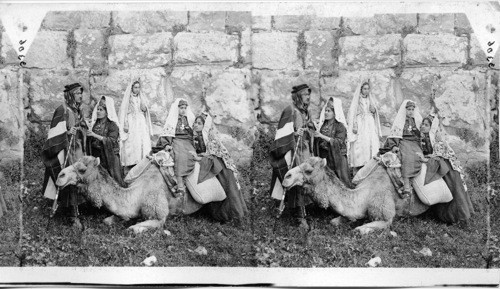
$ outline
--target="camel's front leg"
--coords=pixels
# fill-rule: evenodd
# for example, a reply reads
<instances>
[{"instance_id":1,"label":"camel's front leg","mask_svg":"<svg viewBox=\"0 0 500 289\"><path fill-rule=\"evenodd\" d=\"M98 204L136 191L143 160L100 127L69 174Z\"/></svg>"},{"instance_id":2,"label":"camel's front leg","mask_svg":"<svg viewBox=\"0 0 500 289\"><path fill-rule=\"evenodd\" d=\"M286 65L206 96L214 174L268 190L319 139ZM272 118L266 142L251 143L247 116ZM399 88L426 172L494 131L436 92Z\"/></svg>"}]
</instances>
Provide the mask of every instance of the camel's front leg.
<instances>
[{"instance_id":1,"label":"camel's front leg","mask_svg":"<svg viewBox=\"0 0 500 289\"><path fill-rule=\"evenodd\" d=\"M361 235L367 234L375 230L379 230L389 228L392 222L392 220L388 221L375 221L365 224L361 226L356 227L354 230L359 231Z\"/></svg>"},{"instance_id":2,"label":"camel's front leg","mask_svg":"<svg viewBox=\"0 0 500 289\"><path fill-rule=\"evenodd\" d=\"M129 227L128 229L133 230L134 233L137 234L141 233L149 229L160 228L162 227L165 222L165 220L147 220L142 222L141 222Z\"/></svg>"},{"instance_id":3,"label":"camel's front leg","mask_svg":"<svg viewBox=\"0 0 500 289\"><path fill-rule=\"evenodd\" d=\"M335 218L330 221L330 224L336 227L338 227L342 225L348 224L352 221L351 220L343 216L340 216Z\"/></svg>"}]
</instances>

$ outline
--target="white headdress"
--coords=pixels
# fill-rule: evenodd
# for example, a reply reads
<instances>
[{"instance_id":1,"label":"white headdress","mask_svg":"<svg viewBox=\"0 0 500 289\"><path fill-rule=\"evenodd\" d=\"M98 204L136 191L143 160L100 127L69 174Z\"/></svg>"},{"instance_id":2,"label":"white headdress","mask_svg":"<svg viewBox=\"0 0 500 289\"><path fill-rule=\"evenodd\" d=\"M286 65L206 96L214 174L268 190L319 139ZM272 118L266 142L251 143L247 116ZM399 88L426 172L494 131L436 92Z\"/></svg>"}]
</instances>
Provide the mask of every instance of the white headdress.
<instances>
[{"instance_id":1,"label":"white headdress","mask_svg":"<svg viewBox=\"0 0 500 289\"><path fill-rule=\"evenodd\" d=\"M130 82L125 91L120 108L119 114L119 118L120 136L124 137L121 139L125 139L127 135L123 130L128 112L131 93L134 82L139 80L131 78ZM146 107L146 109L145 116L149 134L151 136L153 131L152 128L151 119L150 115L149 108ZM142 102L146 104L146 102L142 94L143 93L139 93L139 97Z\"/></svg>"},{"instance_id":2,"label":"white headdress","mask_svg":"<svg viewBox=\"0 0 500 289\"><path fill-rule=\"evenodd\" d=\"M114 104L114 99L110 97L106 96L102 96L101 99L104 98L105 100L105 104L106 108L107 116L108 119L113 122L119 127L121 133L121 128L119 123ZM89 128L90 128L91 131L96 122L97 118L97 109L101 100L100 99L94 107Z\"/></svg>"},{"instance_id":3,"label":"white headdress","mask_svg":"<svg viewBox=\"0 0 500 289\"><path fill-rule=\"evenodd\" d=\"M167 117L161 134L160 136L166 136L175 137L175 132L178 120L179 112L178 104L182 100L188 103L185 99L181 98L177 98L171 106ZM186 116L190 127L193 128L195 117L193 113L188 106L186 110Z\"/></svg>"},{"instance_id":4,"label":"white headdress","mask_svg":"<svg viewBox=\"0 0 500 289\"><path fill-rule=\"evenodd\" d=\"M335 113L335 118L338 122L342 123L347 129L347 124L344 112L343 111L342 103L341 99L333 97L330 97L326 103L323 107L321 113L320 112L319 122L317 127L317 131L320 131L321 127L323 124L325 120L325 111L329 101L332 100Z\"/></svg>"},{"instance_id":5,"label":"white headdress","mask_svg":"<svg viewBox=\"0 0 500 289\"><path fill-rule=\"evenodd\" d=\"M349 126L347 127L348 133L348 139L354 141L355 139L353 131L354 125L356 121L356 118L358 110L361 91L364 84L367 83L371 86L370 81L362 81L357 87L353 95L353 97L348 114L348 122ZM369 93L368 96L369 103L375 108L375 112L374 116L375 124L377 130L377 134L380 138L382 135L380 124L380 119L378 110L378 106L376 102L371 93Z\"/></svg>"},{"instance_id":6,"label":"white headdress","mask_svg":"<svg viewBox=\"0 0 500 289\"><path fill-rule=\"evenodd\" d=\"M410 100L404 100L399 109L393 124L389 135L388 138L402 138L403 134L403 131L406 119L406 106L408 102L414 102ZM419 129L422 122L422 117L417 106L415 105L414 113L413 117L414 117L416 125Z\"/></svg>"}]
</instances>

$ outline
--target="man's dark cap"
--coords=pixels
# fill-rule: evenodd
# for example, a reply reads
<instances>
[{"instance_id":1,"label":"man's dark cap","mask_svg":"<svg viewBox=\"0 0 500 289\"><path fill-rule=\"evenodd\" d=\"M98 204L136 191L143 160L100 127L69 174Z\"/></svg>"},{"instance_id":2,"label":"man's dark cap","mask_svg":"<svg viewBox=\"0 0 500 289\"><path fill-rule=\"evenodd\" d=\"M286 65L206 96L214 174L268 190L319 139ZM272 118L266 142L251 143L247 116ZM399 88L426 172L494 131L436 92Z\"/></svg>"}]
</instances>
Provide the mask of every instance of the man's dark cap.
<instances>
[{"instance_id":1,"label":"man's dark cap","mask_svg":"<svg viewBox=\"0 0 500 289\"><path fill-rule=\"evenodd\" d=\"M308 92L311 93L311 88L306 84L300 84L302 85L294 86L292 89L292 93L297 93L305 89L308 89Z\"/></svg>"},{"instance_id":2,"label":"man's dark cap","mask_svg":"<svg viewBox=\"0 0 500 289\"><path fill-rule=\"evenodd\" d=\"M80 83L72 83L74 84L66 85L65 88L64 92L72 91L73 90L77 88L80 88L83 92L83 88Z\"/></svg>"}]
</instances>

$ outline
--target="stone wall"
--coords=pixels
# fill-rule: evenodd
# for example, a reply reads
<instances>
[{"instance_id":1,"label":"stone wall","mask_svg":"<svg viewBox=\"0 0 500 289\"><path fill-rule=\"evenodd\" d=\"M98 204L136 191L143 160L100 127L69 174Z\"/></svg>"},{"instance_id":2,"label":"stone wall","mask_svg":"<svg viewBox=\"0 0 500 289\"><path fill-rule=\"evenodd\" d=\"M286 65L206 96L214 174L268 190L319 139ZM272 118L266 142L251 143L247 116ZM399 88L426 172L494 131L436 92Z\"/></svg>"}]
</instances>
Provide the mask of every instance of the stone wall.
<instances>
[{"instance_id":1,"label":"stone wall","mask_svg":"<svg viewBox=\"0 0 500 289\"><path fill-rule=\"evenodd\" d=\"M459 14L387 14L366 18L297 16L259 16L246 12L201 12L185 11L99 12L51 12L47 14L26 58L27 68L24 73L25 109L47 126L55 107L63 101L62 87L77 80L87 88L84 99L87 111L93 106L96 97L105 94L115 97L118 108L131 76L139 76L148 99L156 132L162 127L170 105L177 96L189 99L196 114L206 109L213 115L226 144L241 165L249 162L257 125L275 125L283 108L290 103L291 86L306 82L313 88L312 111L316 118L321 107L330 96L341 97L346 114L355 88L361 81L369 78L375 98L379 101L383 130L386 135L403 98L415 100L426 115L434 105L439 110L450 138L462 161L486 160L488 155L486 104L487 63L465 15ZM12 75L15 79L17 58L7 38L0 36L0 75ZM9 87L9 93L14 95L15 87Z\"/></svg>"}]
</instances>

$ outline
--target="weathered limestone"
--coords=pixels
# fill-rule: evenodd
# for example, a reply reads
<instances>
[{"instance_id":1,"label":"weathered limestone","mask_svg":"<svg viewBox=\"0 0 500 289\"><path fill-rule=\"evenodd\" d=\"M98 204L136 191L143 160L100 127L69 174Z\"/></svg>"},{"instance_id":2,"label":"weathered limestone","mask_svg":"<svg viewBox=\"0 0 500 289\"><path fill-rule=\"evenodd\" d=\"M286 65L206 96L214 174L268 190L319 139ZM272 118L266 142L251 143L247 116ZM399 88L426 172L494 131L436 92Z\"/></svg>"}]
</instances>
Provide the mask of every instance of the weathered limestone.
<instances>
[{"instance_id":1,"label":"weathered limestone","mask_svg":"<svg viewBox=\"0 0 500 289\"><path fill-rule=\"evenodd\" d=\"M86 67L101 66L105 65L105 59L103 55L104 37L102 31L98 30L80 29L74 31L74 38L76 42L75 59L74 63L76 68Z\"/></svg>"},{"instance_id":2,"label":"weathered limestone","mask_svg":"<svg viewBox=\"0 0 500 289\"><path fill-rule=\"evenodd\" d=\"M305 64L307 69L321 70L325 68L332 67L334 61L332 55L332 50L334 45L334 41L332 33L328 31L306 31L304 35L307 46Z\"/></svg>"},{"instance_id":3,"label":"weathered limestone","mask_svg":"<svg viewBox=\"0 0 500 289\"><path fill-rule=\"evenodd\" d=\"M271 16L252 16L252 30L257 32L262 31L267 31L271 30Z\"/></svg>"},{"instance_id":4,"label":"weathered limestone","mask_svg":"<svg viewBox=\"0 0 500 289\"><path fill-rule=\"evenodd\" d=\"M354 71L340 70L338 77L325 77L320 79L322 104L323 104L331 97L341 98L344 111L347 118L349 107L355 91L361 83L369 80L371 87L371 92L374 98L379 104L379 109L382 125L392 123L400 103L394 93L394 81L395 75L393 69L379 70ZM314 117L320 117L318 115Z\"/></svg>"},{"instance_id":5,"label":"weathered limestone","mask_svg":"<svg viewBox=\"0 0 500 289\"><path fill-rule=\"evenodd\" d=\"M110 68L152 68L161 66L166 64L172 59L171 44L172 34L168 32L162 32L146 35L114 35L109 38L109 44L111 48L109 59Z\"/></svg>"},{"instance_id":6,"label":"weathered limestone","mask_svg":"<svg viewBox=\"0 0 500 289\"><path fill-rule=\"evenodd\" d=\"M3 63L4 64L11 64L18 65L20 61L17 59L18 55L15 50L10 40L10 39L6 33L3 33L1 39L0 59Z\"/></svg>"},{"instance_id":7,"label":"weathered limestone","mask_svg":"<svg viewBox=\"0 0 500 289\"><path fill-rule=\"evenodd\" d=\"M416 30L417 22L417 14L413 13L409 13L407 14L376 14L374 17L377 24L377 34L381 35L385 34L394 33L400 34L405 33L409 33Z\"/></svg>"},{"instance_id":8,"label":"weathered limestone","mask_svg":"<svg viewBox=\"0 0 500 289\"><path fill-rule=\"evenodd\" d=\"M287 32L297 32L310 29L314 17L311 15L275 15L274 18L274 29L277 30Z\"/></svg>"},{"instance_id":9,"label":"weathered limestone","mask_svg":"<svg viewBox=\"0 0 500 289\"><path fill-rule=\"evenodd\" d=\"M340 17L314 17L311 22L311 30L324 30L329 31L337 29L341 28L340 27Z\"/></svg>"},{"instance_id":10,"label":"weathered limestone","mask_svg":"<svg viewBox=\"0 0 500 289\"><path fill-rule=\"evenodd\" d=\"M272 32L262 32L260 33L255 33L252 37L252 55L253 67L259 69L292 70L301 68L301 62L297 54L297 50L298 42L297 44L298 33Z\"/></svg>"},{"instance_id":11,"label":"weathered limestone","mask_svg":"<svg viewBox=\"0 0 500 289\"><path fill-rule=\"evenodd\" d=\"M455 32L461 35L468 33L473 33L473 30L468 19L466 14L462 13L453 14L455 15L454 27L455 25Z\"/></svg>"},{"instance_id":12,"label":"weathered limestone","mask_svg":"<svg viewBox=\"0 0 500 289\"><path fill-rule=\"evenodd\" d=\"M250 28L251 30L252 26L252 16L251 12L247 11L228 11L227 14L226 23L225 25L229 27L234 27L243 30Z\"/></svg>"},{"instance_id":13,"label":"weathered limestone","mask_svg":"<svg viewBox=\"0 0 500 289\"><path fill-rule=\"evenodd\" d=\"M4 68L0 70L0 78L2 82L0 86L0 158L1 162L12 160L21 160L23 153L23 137L22 128L23 124L22 115L22 104L19 98L19 84L17 68L12 67L10 68Z\"/></svg>"},{"instance_id":14,"label":"weathered limestone","mask_svg":"<svg viewBox=\"0 0 500 289\"><path fill-rule=\"evenodd\" d=\"M139 78L141 85L141 91L148 103L153 123L163 125L167 113L169 108L168 102L173 100L172 93L168 90L167 79L167 72L162 68L156 68L152 69L126 69L122 70L110 69L108 76L97 76L92 78L91 84L94 98L104 95L111 96L115 99L116 110L118 114L124 93L132 78L136 79Z\"/></svg>"},{"instance_id":15,"label":"weathered limestone","mask_svg":"<svg viewBox=\"0 0 500 289\"><path fill-rule=\"evenodd\" d=\"M202 33L198 33L180 32L174 38L174 50L175 48L174 59L177 64L202 64L228 62L231 63L238 61L238 54L237 50L238 42L238 36L234 35L228 35L222 32Z\"/></svg>"},{"instance_id":16,"label":"weathered limestone","mask_svg":"<svg viewBox=\"0 0 500 289\"><path fill-rule=\"evenodd\" d=\"M488 65L489 62L487 61L485 52L480 45L480 44L477 38L473 32L471 35L470 33L470 56L473 65Z\"/></svg>"},{"instance_id":17,"label":"weathered limestone","mask_svg":"<svg viewBox=\"0 0 500 289\"><path fill-rule=\"evenodd\" d=\"M391 68L396 66L399 64L401 56L401 50L400 46L401 36L398 34L389 34L382 36L350 36L340 38L340 45L341 53L339 57L339 68L341 69L356 70L361 69L365 70Z\"/></svg>"},{"instance_id":18,"label":"weathered limestone","mask_svg":"<svg viewBox=\"0 0 500 289\"><path fill-rule=\"evenodd\" d=\"M89 104L89 92L87 83L88 77L88 70L30 70L25 81L28 83L30 104L33 111L43 121L51 121L55 109L64 102L64 86L72 83L79 82L84 86L83 102Z\"/></svg>"},{"instance_id":19,"label":"weathered limestone","mask_svg":"<svg viewBox=\"0 0 500 289\"><path fill-rule=\"evenodd\" d=\"M41 25L41 30L68 31L75 29L81 28L92 29L99 29L109 27L111 16L109 11L49 11L46 15Z\"/></svg>"},{"instance_id":20,"label":"weathered limestone","mask_svg":"<svg viewBox=\"0 0 500 289\"><path fill-rule=\"evenodd\" d=\"M67 53L68 41L68 33L61 31L39 31L28 51L24 60L27 68L45 68L64 69L68 69L72 67L71 59ZM17 59L15 63L19 63Z\"/></svg>"},{"instance_id":21,"label":"weathered limestone","mask_svg":"<svg viewBox=\"0 0 500 289\"><path fill-rule=\"evenodd\" d=\"M423 13L419 15L418 31L423 34L437 34L450 33L450 34L454 33L455 22L455 18L454 14L449 13L445 14L429 14Z\"/></svg>"},{"instance_id":22,"label":"weathered limestone","mask_svg":"<svg viewBox=\"0 0 500 289\"><path fill-rule=\"evenodd\" d=\"M225 11L206 12L190 11L189 14L189 18L188 31L193 32L224 31L225 31L225 27L226 23L225 21L226 15Z\"/></svg>"},{"instance_id":23,"label":"weathered limestone","mask_svg":"<svg viewBox=\"0 0 500 289\"><path fill-rule=\"evenodd\" d=\"M466 63L467 59L467 39L464 37L458 37L450 34L426 35L410 34L405 37L404 44L406 51L404 58L406 65L413 66L425 65L429 66L444 65L460 66Z\"/></svg>"},{"instance_id":24,"label":"weathered limestone","mask_svg":"<svg viewBox=\"0 0 500 289\"><path fill-rule=\"evenodd\" d=\"M345 17L344 20L344 28L348 31L352 32L355 35L369 35L373 36L377 34L377 30L376 21L374 17Z\"/></svg>"},{"instance_id":25,"label":"weathered limestone","mask_svg":"<svg viewBox=\"0 0 500 289\"><path fill-rule=\"evenodd\" d=\"M125 33L138 34L165 32L170 32L176 30L181 30L185 29L188 22L188 11L117 11L113 13L113 23Z\"/></svg>"},{"instance_id":26,"label":"weathered limestone","mask_svg":"<svg viewBox=\"0 0 500 289\"><path fill-rule=\"evenodd\" d=\"M311 104L310 106L313 112L319 112L319 104L320 100L318 82L318 73L312 72L291 73L272 71L254 71L253 81L259 83L259 96L261 113L265 120L274 121L278 121L280 117L281 113L284 108L292 103L291 95L292 87L298 85L305 83L309 85L312 89L311 100Z\"/></svg>"},{"instance_id":27,"label":"weathered limestone","mask_svg":"<svg viewBox=\"0 0 500 289\"><path fill-rule=\"evenodd\" d=\"M250 102L249 101L251 74L249 69L236 69L230 68L214 76L207 88L205 101L213 117L215 123L223 123L227 125L241 125L242 122L252 126L255 120Z\"/></svg>"}]
</instances>

